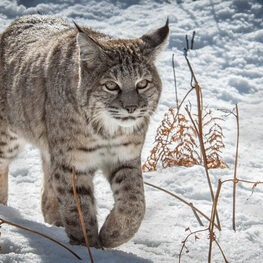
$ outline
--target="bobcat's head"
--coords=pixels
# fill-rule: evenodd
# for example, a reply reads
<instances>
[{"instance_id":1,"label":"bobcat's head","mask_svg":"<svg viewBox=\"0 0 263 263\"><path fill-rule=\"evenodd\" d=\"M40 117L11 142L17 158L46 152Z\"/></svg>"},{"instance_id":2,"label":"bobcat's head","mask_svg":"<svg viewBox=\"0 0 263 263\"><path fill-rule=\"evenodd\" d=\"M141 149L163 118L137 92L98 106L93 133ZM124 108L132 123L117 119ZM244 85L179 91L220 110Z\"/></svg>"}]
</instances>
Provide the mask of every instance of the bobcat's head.
<instances>
[{"instance_id":1,"label":"bobcat's head","mask_svg":"<svg viewBox=\"0 0 263 263\"><path fill-rule=\"evenodd\" d=\"M166 24L160 28L139 38L133 39L111 39L89 30L83 30L79 28L77 39L80 52L80 61L81 79L79 88L82 103L82 107L91 123L97 130L107 130L109 134L113 134L120 129L133 132L147 126L149 118L156 109L160 97L161 89L161 82L156 68L154 64L156 57L164 47L167 41L169 30L168 19Z\"/></svg>"}]
</instances>

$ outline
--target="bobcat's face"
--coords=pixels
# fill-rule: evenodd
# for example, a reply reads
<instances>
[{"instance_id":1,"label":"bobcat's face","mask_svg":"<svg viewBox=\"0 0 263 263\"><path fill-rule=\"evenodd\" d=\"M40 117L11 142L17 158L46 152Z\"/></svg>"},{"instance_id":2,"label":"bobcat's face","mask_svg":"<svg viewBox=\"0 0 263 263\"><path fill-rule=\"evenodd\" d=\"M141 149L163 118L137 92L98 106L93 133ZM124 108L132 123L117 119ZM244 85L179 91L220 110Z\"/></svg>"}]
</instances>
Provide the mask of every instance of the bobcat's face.
<instances>
[{"instance_id":1,"label":"bobcat's face","mask_svg":"<svg viewBox=\"0 0 263 263\"><path fill-rule=\"evenodd\" d=\"M107 122L124 127L136 126L150 116L156 109L159 99L161 91L161 82L155 68L143 62L134 63L127 61L124 63L115 65L108 70L102 77L99 82L99 86L94 95L101 95L101 100L104 104L103 115Z\"/></svg>"},{"instance_id":2,"label":"bobcat's face","mask_svg":"<svg viewBox=\"0 0 263 263\"><path fill-rule=\"evenodd\" d=\"M93 78L93 84L88 96L89 113L86 113L98 129L107 129L112 133L121 128L127 128L131 131L138 130L146 122L156 109L157 107L161 92L161 81L154 65L156 55L168 36L168 23L165 26L150 34L145 35L139 39L129 40L111 40L100 42L91 38L82 32L79 32L78 41L80 48L80 55L82 62L82 71L91 72L93 68L95 70L100 69L97 74Z\"/></svg>"}]
</instances>

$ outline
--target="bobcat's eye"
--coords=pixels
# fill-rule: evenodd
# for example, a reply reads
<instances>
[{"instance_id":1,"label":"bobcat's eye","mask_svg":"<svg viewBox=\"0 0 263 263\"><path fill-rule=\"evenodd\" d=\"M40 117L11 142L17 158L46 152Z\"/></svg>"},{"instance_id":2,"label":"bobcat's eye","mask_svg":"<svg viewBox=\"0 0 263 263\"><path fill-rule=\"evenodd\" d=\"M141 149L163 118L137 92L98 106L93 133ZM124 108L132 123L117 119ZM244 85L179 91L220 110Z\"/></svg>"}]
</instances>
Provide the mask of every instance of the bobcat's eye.
<instances>
[{"instance_id":1,"label":"bobcat's eye","mask_svg":"<svg viewBox=\"0 0 263 263\"><path fill-rule=\"evenodd\" d=\"M112 81L107 81L104 85L107 90L110 91L119 91L120 89L120 88L116 82Z\"/></svg>"},{"instance_id":2,"label":"bobcat's eye","mask_svg":"<svg viewBox=\"0 0 263 263\"><path fill-rule=\"evenodd\" d=\"M136 86L137 89L140 90L146 89L148 87L149 81L145 79L144 79L140 81L139 81Z\"/></svg>"}]
</instances>

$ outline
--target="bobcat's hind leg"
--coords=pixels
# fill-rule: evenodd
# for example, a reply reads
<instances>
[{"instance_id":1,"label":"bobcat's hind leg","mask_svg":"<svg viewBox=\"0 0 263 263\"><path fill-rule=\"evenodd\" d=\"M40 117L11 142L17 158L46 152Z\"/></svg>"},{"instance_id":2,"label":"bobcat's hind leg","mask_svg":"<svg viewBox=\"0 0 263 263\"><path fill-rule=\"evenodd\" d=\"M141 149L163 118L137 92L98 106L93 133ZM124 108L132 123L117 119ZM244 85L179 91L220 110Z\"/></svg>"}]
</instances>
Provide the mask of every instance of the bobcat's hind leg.
<instances>
[{"instance_id":1,"label":"bobcat's hind leg","mask_svg":"<svg viewBox=\"0 0 263 263\"><path fill-rule=\"evenodd\" d=\"M6 128L6 125L0 124L0 203L6 205L7 205L8 197L8 170L9 164L12 159L16 157L16 156L20 150L21 146L21 141L19 141L17 135L13 132Z\"/></svg>"},{"instance_id":2,"label":"bobcat's hind leg","mask_svg":"<svg viewBox=\"0 0 263 263\"><path fill-rule=\"evenodd\" d=\"M63 226L59 210L59 205L53 189L52 183L51 182L50 165L47 157L44 157L44 155L42 155L42 163L44 175L43 178L43 185L42 192L41 207L45 222L54 225L59 226Z\"/></svg>"}]
</instances>

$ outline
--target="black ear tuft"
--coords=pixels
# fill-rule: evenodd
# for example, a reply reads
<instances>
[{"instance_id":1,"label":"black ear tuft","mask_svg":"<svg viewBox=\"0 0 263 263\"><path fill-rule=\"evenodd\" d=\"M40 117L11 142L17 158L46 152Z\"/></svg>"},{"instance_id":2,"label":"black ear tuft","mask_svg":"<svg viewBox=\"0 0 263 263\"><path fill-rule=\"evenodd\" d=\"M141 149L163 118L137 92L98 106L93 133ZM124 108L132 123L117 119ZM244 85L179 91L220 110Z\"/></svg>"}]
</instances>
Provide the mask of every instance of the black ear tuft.
<instances>
[{"instance_id":1,"label":"black ear tuft","mask_svg":"<svg viewBox=\"0 0 263 263\"><path fill-rule=\"evenodd\" d=\"M163 27L159 28L156 30L146 34L141 37L145 45L144 47L146 52L146 55L150 56L153 60L158 55L165 46L166 43L168 39L169 31L169 19L168 17L165 24Z\"/></svg>"},{"instance_id":2,"label":"black ear tuft","mask_svg":"<svg viewBox=\"0 0 263 263\"><path fill-rule=\"evenodd\" d=\"M100 44L97 40L90 36L78 25L73 21L78 31L77 36L77 43L79 47L80 53L80 58L82 61L86 61L86 65L91 68L96 66L99 63L105 58L105 53L102 46Z\"/></svg>"},{"instance_id":3,"label":"black ear tuft","mask_svg":"<svg viewBox=\"0 0 263 263\"><path fill-rule=\"evenodd\" d=\"M73 22L78 31L79 32L84 33L84 32L78 24L73 20Z\"/></svg>"}]
</instances>

